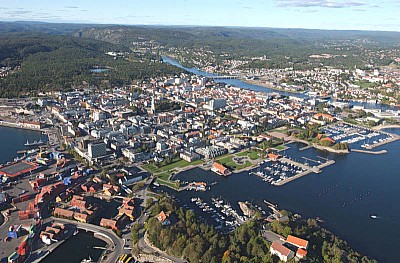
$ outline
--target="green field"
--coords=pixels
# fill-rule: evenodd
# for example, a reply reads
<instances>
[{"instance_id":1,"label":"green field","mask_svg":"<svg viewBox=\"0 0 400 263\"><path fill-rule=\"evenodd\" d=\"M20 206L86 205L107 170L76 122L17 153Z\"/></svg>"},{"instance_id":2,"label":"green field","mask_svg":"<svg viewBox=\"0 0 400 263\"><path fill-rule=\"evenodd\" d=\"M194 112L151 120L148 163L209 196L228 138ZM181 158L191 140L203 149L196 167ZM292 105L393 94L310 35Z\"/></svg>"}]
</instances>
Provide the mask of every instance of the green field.
<instances>
[{"instance_id":1,"label":"green field","mask_svg":"<svg viewBox=\"0 0 400 263\"><path fill-rule=\"evenodd\" d=\"M251 160L255 160L259 158L260 158L260 157L259 153L253 150L247 150L249 151L244 151L237 154L236 155L236 156L240 156L240 157L244 156L248 156Z\"/></svg>"},{"instance_id":2,"label":"green field","mask_svg":"<svg viewBox=\"0 0 400 263\"><path fill-rule=\"evenodd\" d=\"M173 170L177 168L183 168L192 165L198 165L203 163L203 161L201 160L199 160L192 162L191 163L181 159L173 159L175 160L171 163L163 166L158 167L154 164L153 163L145 164L142 167L153 174L162 173Z\"/></svg>"},{"instance_id":3,"label":"green field","mask_svg":"<svg viewBox=\"0 0 400 263\"><path fill-rule=\"evenodd\" d=\"M238 164L236 163L231 159L235 157L234 155L231 155L218 160L218 162L227 167L234 170L239 170L245 168L246 168L252 165L252 164L250 161L246 160L244 164Z\"/></svg>"},{"instance_id":4,"label":"green field","mask_svg":"<svg viewBox=\"0 0 400 263\"><path fill-rule=\"evenodd\" d=\"M272 147L280 151L283 150L287 149L288 147L284 145L278 145L274 147Z\"/></svg>"}]
</instances>

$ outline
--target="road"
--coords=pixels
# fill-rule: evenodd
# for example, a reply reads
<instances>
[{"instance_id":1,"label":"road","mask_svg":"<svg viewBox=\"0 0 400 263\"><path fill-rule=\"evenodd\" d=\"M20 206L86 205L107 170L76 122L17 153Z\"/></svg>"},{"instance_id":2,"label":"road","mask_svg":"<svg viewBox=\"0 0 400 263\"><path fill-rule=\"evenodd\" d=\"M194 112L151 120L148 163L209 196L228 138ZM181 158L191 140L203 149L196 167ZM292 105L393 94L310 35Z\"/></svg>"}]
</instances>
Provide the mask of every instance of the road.
<instances>
[{"instance_id":1,"label":"road","mask_svg":"<svg viewBox=\"0 0 400 263\"><path fill-rule=\"evenodd\" d=\"M77 226L77 228L89 231L108 238L108 239L112 241L113 245L112 250L113 250L107 257L106 262L113 263L117 261L119 256L123 253L124 249L124 247L123 240L116 235L112 230L101 227L96 225L84 223L81 223L76 221L65 219L55 218L53 217L50 219L63 223L73 224Z\"/></svg>"}]
</instances>

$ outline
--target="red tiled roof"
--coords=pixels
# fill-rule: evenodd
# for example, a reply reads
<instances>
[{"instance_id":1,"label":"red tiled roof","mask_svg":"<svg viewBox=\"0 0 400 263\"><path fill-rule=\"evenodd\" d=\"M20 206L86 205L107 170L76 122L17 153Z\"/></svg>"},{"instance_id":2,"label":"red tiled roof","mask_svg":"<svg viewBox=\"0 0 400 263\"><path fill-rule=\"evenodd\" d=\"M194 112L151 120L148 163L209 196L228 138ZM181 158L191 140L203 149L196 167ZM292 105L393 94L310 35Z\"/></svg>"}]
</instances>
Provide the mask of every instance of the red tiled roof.
<instances>
[{"instance_id":1,"label":"red tiled roof","mask_svg":"<svg viewBox=\"0 0 400 263\"><path fill-rule=\"evenodd\" d=\"M291 235L290 234L287 238L286 242L290 243L298 247L303 248L307 248L308 244L308 241Z\"/></svg>"},{"instance_id":2,"label":"red tiled roof","mask_svg":"<svg viewBox=\"0 0 400 263\"><path fill-rule=\"evenodd\" d=\"M278 252L282 255L287 256L290 254L291 250L283 246L280 242L274 241L271 246L274 250Z\"/></svg>"}]
</instances>

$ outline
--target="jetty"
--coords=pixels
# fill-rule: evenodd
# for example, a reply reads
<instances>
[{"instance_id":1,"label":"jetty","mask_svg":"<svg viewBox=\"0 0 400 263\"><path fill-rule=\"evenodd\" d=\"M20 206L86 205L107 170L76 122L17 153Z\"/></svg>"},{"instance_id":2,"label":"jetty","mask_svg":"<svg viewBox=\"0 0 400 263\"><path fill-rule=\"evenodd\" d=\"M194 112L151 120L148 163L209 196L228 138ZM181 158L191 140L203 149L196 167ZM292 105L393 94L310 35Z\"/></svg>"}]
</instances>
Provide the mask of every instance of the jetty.
<instances>
[{"instance_id":1,"label":"jetty","mask_svg":"<svg viewBox=\"0 0 400 263\"><path fill-rule=\"evenodd\" d=\"M377 147L393 142L394 142L400 139L400 136L393 134L388 133L381 131L379 132L384 133L391 136L393 138L386 140L384 140L380 142L372 144L366 147L366 149L370 150Z\"/></svg>"},{"instance_id":2,"label":"jetty","mask_svg":"<svg viewBox=\"0 0 400 263\"><path fill-rule=\"evenodd\" d=\"M356 149L351 149L352 152L356 152L370 154L378 155L387 153L387 150L373 151L366 150Z\"/></svg>"},{"instance_id":3,"label":"jetty","mask_svg":"<svg viewBox=\"0 0 400 263\"><path fill-rule=\"evenodd\" d=\"M290 163L300 167L307 170L298 174L287 178L281 181L276 183L275 186L281 186L292 181L302 177L311 173L320 173L322 172L322 168L326 167L335 163L335 161L333 160L328 160L325 162L317 166L310 166L285 158L281 158L281 161L284 162Z\"/></svg>"}]
</instances>

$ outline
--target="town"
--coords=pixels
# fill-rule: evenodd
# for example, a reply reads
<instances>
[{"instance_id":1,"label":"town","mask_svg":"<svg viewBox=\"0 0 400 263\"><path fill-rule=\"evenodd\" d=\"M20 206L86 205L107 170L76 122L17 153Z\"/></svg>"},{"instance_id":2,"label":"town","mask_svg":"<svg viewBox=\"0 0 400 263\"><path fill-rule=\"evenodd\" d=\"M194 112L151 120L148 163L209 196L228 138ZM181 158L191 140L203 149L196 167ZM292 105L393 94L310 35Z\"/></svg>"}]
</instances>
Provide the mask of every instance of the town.
<instances>
[{"instance_id":1,"label":"town","mask_svg":"<svg viewBox=\"0 0 400 263\"><path fill-rule=\"evenodd\" d=\"M25 144L29 149L21 150L15 160L0 166L1 184L1 200L5 219L0 234L2 239L1 252L8 262L36 262L45 257L65 240L82 230L90 231L108 244L101 257L104 262L128 262L133 261L131 231L133 224L142 224L153 215L165 228L175 222L169 211L158 211L154 214L151 206L164 192L151 190L161 186L178 191L208 191L214 185L195 181L187 182L174 178L180 172L196 168L212 171L223 177L244 171L258 176L268 184L279 186L311 173L320 173L322 168L335 163L327 158L295 160L284 152L294 143L302 143L303 148L314 147L325 151L343 155L355 150L367 154L385 154L384 150L374 152L373 148L398 140L399 136L381 131L380 128L395 125L400 117L397 110L374 110L319 98L301 98L271 93L257 92L215 82L210 78L182 73L180 76L148 79L136 85L100 90L82 86L71 92L49 92L35 99L15 100L2 100L1 125L41 131L43 136ZM209 217L218 231L230 232L256 216L269 222L290 220L273 206L269 213L246 202L240 205L242 211L237 211L220 199L214 199L212 206L197 197L192 200ZM271 253L284 262L295 257L300 260L307 255L308 241L292 235L283 236L266 229ZM138 261L154 260L158 262L185 261L158 250L148 239L139 243L140 251L134 255Z\"/></svg>"}]
</instances>

